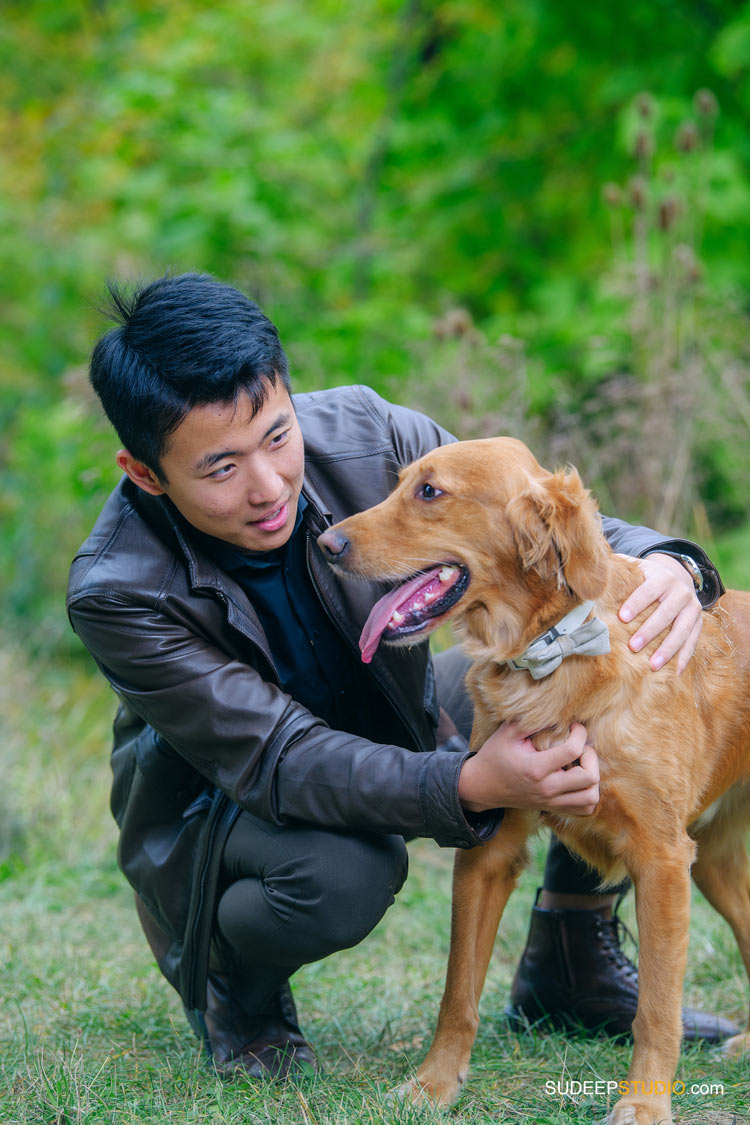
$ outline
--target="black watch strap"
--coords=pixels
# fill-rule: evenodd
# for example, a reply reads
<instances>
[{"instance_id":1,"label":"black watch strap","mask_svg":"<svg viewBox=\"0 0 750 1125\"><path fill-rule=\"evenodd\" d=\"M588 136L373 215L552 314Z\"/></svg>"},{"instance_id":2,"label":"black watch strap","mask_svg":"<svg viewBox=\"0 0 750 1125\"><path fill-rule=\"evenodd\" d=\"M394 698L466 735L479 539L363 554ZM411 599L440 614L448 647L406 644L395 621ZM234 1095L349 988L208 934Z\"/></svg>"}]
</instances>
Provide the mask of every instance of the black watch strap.
<instances>
[{"instance_id":1,"label":"black watch strap","mask_svg":"<svg viewBox=\"0 0 750 1125\"><path fill-rule=\"evenodd\" d=\"M707 609L714 605L725 590L718 571L704 550L692 541L677 539L671 539L652 546L641 553L640 558L655 553L665 554L677 558L693 577L697 595L702 608ZM698 579L699 574L702 584Z\"/></svg>"}]
</instances>

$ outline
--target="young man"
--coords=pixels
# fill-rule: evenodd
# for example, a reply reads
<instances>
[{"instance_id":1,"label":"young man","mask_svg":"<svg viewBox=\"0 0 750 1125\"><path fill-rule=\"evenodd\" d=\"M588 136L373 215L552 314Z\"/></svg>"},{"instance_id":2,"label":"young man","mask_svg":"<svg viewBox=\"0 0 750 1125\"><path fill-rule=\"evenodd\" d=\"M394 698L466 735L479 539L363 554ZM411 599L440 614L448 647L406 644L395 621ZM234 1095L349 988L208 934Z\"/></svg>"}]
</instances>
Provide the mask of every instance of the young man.
<instances>
[{"instance_id":1,"label":"young man","mask_svg":"<svg viewBox=\"0 0 750 1125\"><path fill-rule=\"evenodd\" d=\"M128 297L114 293L118 326L101 339L92 353L91 380L124 446L116 458L124 475L72 565L68 601L71 623L120 698L114 739L112 808L120 828L119 863L136 891L136 907L160 968L177 990L219 1071L278 1077L314 1064L314 1054L299 1029L288 980L300 966L360 941L380 919L407 876L404 837L430 836L443 846L474 847L496 832L505 805L591 813L598 799L598 763L580 726L560 745L536 754L522 732L505 724L472 757L440 704L446 701L467 733L466 701L459 689L464 663L455 652L432 663L425 644L406 650L382 646L368 668L360 662L356 638L379 591L367 583L339 583L322 559L315 540L328 525L387 496L401 467L451 437L429 418L387 403L363 386L290 397L286 359L275 328L254 303L236 290L202 275L163 277ZM701 626L692 576L678 560L662 555L644 561L645 580L622 610L634 616L653 603L655 608L639 631L641 645L671 625L652 661L689 660ZM655 533L605 519L612 546L632 554L677 549ZM676 545L696 560L718 597L718 578L699 548Z\"/></svg>"}]
</instances>

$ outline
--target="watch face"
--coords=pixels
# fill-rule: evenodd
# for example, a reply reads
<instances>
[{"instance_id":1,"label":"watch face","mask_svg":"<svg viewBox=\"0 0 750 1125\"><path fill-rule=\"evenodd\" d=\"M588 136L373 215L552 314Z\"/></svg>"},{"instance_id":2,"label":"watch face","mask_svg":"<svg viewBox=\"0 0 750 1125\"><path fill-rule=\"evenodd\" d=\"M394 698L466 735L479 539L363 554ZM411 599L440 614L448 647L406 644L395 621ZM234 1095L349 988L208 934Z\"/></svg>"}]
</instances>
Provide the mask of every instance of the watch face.
<instances>
[{"instance_id":1,"label":"watch face","mask_svg":"<svg viewBox=\"0 0 750 1125\"><path fill-rule=\"evenodd\" d=\"M678 558L691 575L696 591L700 591L703 587L703 576L698 566L691 557L683 554L678 554Z\"/></svg>"}]
</instances>

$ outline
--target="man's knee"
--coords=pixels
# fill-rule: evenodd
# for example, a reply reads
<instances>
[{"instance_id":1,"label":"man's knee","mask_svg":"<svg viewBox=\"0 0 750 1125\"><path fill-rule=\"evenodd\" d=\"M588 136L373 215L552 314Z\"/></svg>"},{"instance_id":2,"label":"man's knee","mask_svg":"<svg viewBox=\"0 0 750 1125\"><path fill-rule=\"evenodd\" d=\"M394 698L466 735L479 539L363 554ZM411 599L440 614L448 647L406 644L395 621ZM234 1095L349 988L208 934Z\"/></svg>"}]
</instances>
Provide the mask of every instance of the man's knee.
<instances>
[{"instance_id":1,"label":"man's knee","mask_svg":"<svg viewBox=\"0 0 750 1125\"><path fill-rule=\"evenodd\" d=\"M319 874L319 895L314 903L309 902L310 924L316 935L321 957L337 950L354 946L366 937L381 919L403 885L408 871L408 853L402 836L342 836L324 858Z\"/></svg>"},{"instance_id":2,"label":"man's knee","mask_svg":"<svg viewBox=\"0 0 750 1125\"><path fill-rule=\"evenodd\" d=\"M257 959L296 965L318 960L338 950L358 944L378 923L405 881L408 869L406 844L401 836L352 835L313 830L293 833L295 846L257 876L237 879L225 891L219 903L217 918L220 932L234 950Z\"/></svg>"}]
</instances>

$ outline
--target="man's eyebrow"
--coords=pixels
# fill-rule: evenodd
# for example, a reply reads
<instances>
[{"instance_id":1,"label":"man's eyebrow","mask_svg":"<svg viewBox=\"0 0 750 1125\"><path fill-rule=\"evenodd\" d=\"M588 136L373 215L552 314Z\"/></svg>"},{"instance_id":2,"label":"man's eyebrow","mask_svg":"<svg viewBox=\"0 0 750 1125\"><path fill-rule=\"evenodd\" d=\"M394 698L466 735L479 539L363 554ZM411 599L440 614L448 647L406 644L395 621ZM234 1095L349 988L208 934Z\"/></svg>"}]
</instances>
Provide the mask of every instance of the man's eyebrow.
<instances>
[{"instance_id":1,"label":"man's eyebrow","mask_svg":"<svg viewBox=\"0 0 750 1125\"><path fill-rule=\"evenodd\" d=\"M287 411L283 411L278 415L274 421L269 427L263 436L263 440L270 436L274 431L289 423L291 419L291 414Z\"/></svg>"},{"instance_id":2,"label":"man's eyebrow","mask_svg":"<svg viewBox=\"0 0 750 1125\"><path fill-rule=\"evenodd\" d=\"M194 466L194 471L198 473L202 472L208 469L218 462L228 457L235 457L243 455L241 450L223 450L204 455ZM290 413L285 411L279 414L268 428L261 438L261 442L266 440L272 433L281 427L288 424L291 419Z\"/></svg>"},{"instance_id":3,"label":"man's eyebrow","mask_svg":"<svg viewBox=\"0 0 750 1125\"><path fill-rule=\"evenodd\" d=\"M199 473L204 471L225 458L239 455L239 451L235 450L224 450L217 452L207 454L198 461L194 467L194 471Z\"/></svg>"}]
</instances>

